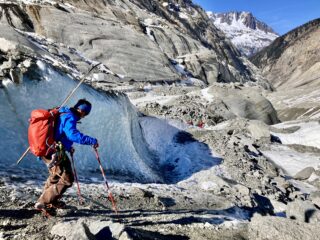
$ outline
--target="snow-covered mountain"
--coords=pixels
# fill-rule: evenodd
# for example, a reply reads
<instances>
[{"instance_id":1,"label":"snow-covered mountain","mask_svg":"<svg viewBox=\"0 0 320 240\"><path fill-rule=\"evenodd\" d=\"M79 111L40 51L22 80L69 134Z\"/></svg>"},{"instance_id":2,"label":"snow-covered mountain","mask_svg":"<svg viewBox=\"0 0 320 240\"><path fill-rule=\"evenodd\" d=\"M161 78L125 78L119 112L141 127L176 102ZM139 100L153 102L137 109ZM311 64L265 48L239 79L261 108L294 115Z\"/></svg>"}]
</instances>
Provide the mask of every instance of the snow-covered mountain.
<instances>
[{"instance_id":1,"label":"snow-covered mountain","mask_svg":"<svg viewBox=\"0 0 320 240\"><path fill-rule=\"evenodd\" d=\"M279 36L273 29L264 23L258 20L249 12L236 12L220 13L206 12L210 18L219 29L222 30L231 41L238 49L241 53L247 56L250 56L267 46L275 39Z\"/></svg>"}]
</instances>

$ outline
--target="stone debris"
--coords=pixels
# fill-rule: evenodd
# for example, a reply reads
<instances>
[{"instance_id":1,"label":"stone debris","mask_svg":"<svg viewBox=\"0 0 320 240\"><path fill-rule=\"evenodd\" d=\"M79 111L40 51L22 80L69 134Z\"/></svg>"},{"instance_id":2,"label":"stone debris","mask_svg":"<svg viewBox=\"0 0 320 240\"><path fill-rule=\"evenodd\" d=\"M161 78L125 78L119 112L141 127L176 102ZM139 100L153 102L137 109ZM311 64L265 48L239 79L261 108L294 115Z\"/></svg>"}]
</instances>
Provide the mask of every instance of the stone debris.
<instances>
[{"instance_id":1,"label":"stone debris","mask_svg":"<svg viewBox=\"0 0 320 240\"><path fill-rule=\"evenodd\" d=\"M95 236L91 233L86 223L85 224L85 220L80 218L76 221L62 222L57 224L53 226L50 232L53 235L57 235L63 237L64 237L68 240L76 239L83 240L88 240L86 239L94 240Z\"/></svg>"},{"instance_id":2,"label":"stone debris","mask_svg":"<svg viewBox=\"0 0 320 240\"><path fill-rule=\"evenodd\" d=\"M251 220L248 227L248 238L246 239L253 240L301 240L299 239L312 240L317 238L315 237L320 235L319 224L310 224L293 220L287 218L283 218L271 216L263 217L256 214Z\"/></svg>"},{"instance_id":3,"label":"stone debris","mask_svg":"<svg viewBox=\"0 0 320 240\"><path fill-rule=\"evenodd\" d=\"M287 208L286 212L287 218L293 219L299 221L309 223L318 223L320 220L320 212L319 210L311 201L307 200L304 201L299 199L296 199L296 200L287 204Z\"/></svg>"}]
</instances>

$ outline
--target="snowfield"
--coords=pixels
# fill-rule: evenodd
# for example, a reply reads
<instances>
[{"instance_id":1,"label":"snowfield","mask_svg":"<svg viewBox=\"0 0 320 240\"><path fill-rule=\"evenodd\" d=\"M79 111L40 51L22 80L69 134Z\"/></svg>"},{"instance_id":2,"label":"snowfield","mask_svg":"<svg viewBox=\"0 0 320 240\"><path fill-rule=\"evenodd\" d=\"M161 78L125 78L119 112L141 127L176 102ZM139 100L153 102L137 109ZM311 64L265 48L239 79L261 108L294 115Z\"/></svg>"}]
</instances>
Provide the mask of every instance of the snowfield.
<instances>
[{"instance_id":1,"label":"snowfield","mask_svg":"<svg viewBox=\"0 0 320 240\"><path fill-rule=\"evenodd\" d=\"M248 27L245 23L246 19L250 13L246 12L241 12L237 19L237 14L233 12L224 14L226 18L231 18L231 22L223 21L223 17L220 16L219 13L207 12L208 15L212 20L215 26L217 26L231 41L237 48L238 50L246 56L250 56L267 46L280 35L273 32L256 28L255 29ZM258 25L259 20L255 19L252 21L256 21L256 25Z\"/></svg>"}]
</instances>

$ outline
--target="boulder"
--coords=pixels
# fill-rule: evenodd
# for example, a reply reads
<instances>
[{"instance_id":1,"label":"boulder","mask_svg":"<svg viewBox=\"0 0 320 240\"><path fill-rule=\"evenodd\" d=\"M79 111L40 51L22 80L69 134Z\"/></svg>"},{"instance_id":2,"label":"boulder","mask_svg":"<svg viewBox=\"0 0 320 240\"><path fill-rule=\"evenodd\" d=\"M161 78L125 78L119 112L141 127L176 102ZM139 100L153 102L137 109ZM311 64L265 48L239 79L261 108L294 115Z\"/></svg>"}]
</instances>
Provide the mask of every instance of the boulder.
<instances>
[{"instance_id":1,"label":"boulder","mask_svg":"<svg viewBox=\"0 0 320 240\"><path fill-rule=\"evenodd\" d=\"M287 204L287 207L286 212L287 218L294 219L301 222L312 223L316 223L320 222L320 211L316 208L312 202L308 200L304 201L299 199L296 199L296 200Z\"/></svg>"},{"instance_id":2,"label":"boulder","mask_svg":"<svg viewBox=\"0 0 320 240\"><path fill-rule=\"evenodd\" d=\"M243 196L249 196L250 192L250 189L247 187L241 184L236 184L234 187L239 194Z\"/></svg>"},{"instance_id":3,"label":"boulder","mask_svg":"<svg viewBox=\"0 0 320 240\"><path fill-rule=\"evenodd\" d=\"M127 232L123 232L119 238L119 240L132 240L135 239L131 237Z\"/></svg>"},{"instance_id":4,"label":"boulder","mask_svg":"<svg viewBox=\"0 0 320 240\"><path fill-rule=\"evenodd\" d=\"M3 70L8 70L13 68L16 67L16 62L11 59L13 58L9 58L9 59L8 61L4 61L0 67L0 68L3 72Z\"/></svg>"},{"instance_id":5,"label":"boulder","mask_svg":"<svg viewBox=\"0 0 320 240\"><path fill-rule=\"evenodd\" d=\"M320 191L318 191L310 193L309 199L311 200L313 204L315 204L319 209L320 207Z\"/></svg>"},{"instance_id":6,"label":"boulder","mask_svg":"<svg viewBox=\"0 0 320 240\"><path fill-rule=\"evenodd\" d=\"M315 170L313 167L307 167L298 172L293 176L294 179L299 180L307 180L312 174L313 172L314 174Z\"/></svg>"},{"instance_id":7,"label":"boulder","mask_svg":"<svg viewBox=\"0 0 320 240\"><path fill-rule=\"evenodd\" d=\"M110 225L113 224L112 221L98 220L96 221L92 221L88 223L88 227L89 227L91 233L97 237L99 240L98 236L103 235L106 237L106 236L110 236L111 238L111 232L109 228Z\"/></svg>"},{"instance_id":8,"label":"boulder","mask_svg":"<svg viewBox=\"0 0 320 240\"><path fill-rule=\"evenodd\" d=\"M124 225L120 223L114 223L110 224L110 230L112 233L112 237L118 239L125 231L125 225Z\"/></svg>"},{"instance_id":9,"label":"boulder","mask_svg":"<svg viewBox=\"0 0 320 240\"><path fill-rule=\"evenodd\" d=\"M300 239L307 240L313 240L320 236L320 229L318 224L313 224L300 222L285 218L269 216L261 216L257 214L251 219L248 228L248 239L251 240L302 240Z\"/></svg>"},{"instance_id":10,"label":"boulder","mask_svg":"<svg viewBox=\"0 0 320 240\"><path fill-rule=\"evenodd\" d=\"M31 66L33 63L31 59L25 59L22 63L23 67L27 68L31 67Z\"/></svg>"},{"instance_id":11,"label":"boulder","mask_svg":"<svg viewBox=\"0 0 320 240\"><path fill-rule=\"evenodd\" d=\"M209 88L208 93L217 99L221 100L227 107L229 111L238 117L240 117L252 120L259 120L269 125L274 124L279 122L276 111L270 102L257 90L253 88L249 87L237 88L233 88L229 86L224 86L214 85ZM265 130L260 134L265 135L267 130ZM252 129L257 129L257 127L252 126ZM258 134L257 137L261 137Z\"/></svg>"},{"instance_id":12,"label":"boulder","mask_svg":"<svg viewBox=\"0 0 320 240\"><path fill-rule=\"evenodd\" d=\"M252 120L248 122L248 126L247 128L249 131L251 135L255 140L266 139L270 139L270 133L268 125L261 121L256 120Z\"/></svg>"},{"instance_id":13,"label":"boulder","mask_svg":"<svg viewBox=\"0 0 320 240\"><path fill-rule=\"evenodd\" d=\"M221 189L232 189L232 185L222 178L213 173L211 169L207 170L203 170L199 172L194 174L188 179L182 181L178 183L179 188L180 187L188 187L193 186L193 188L200 189L203 191L209 191L215 193L220 193ZM236 190L242 191L246 187L239 186L239 189Z\"/></svg>"},{"instance_id":14,"label":"boulder","mask_svg":"<svg viewBox=\"0 0 320 240\"><path fill-rule=\"evenodd\" d=\"M80 240L96 240L95 236L91 233L86 223L85 224L85 219L80 218L77 221L61 222L53 226L50 232L52 235L56 235L67 238L65 239L67 240L71 240L75 239Z\"/></svg>"}]
</instances>

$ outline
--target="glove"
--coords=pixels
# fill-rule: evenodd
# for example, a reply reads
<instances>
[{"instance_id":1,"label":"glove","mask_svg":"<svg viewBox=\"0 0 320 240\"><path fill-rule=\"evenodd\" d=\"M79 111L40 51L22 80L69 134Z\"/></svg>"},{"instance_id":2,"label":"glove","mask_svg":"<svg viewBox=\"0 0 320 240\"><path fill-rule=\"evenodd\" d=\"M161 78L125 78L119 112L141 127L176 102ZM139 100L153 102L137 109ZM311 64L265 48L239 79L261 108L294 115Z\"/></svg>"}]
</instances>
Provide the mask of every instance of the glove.
<instances>
[{"instance_id":1,"label":"glove","mask_svg":"<svg viewBox=\"0 0 320 240\"><path fill-rule=\"evenodd\" d=\"M99 145L98 141L93 145L93 149L94 147L95 149L99 147Z\"/></svg>"},{"instance_id":2,"label":"glove","mask_svg":"<svg viewBox=\"0 0 320 240\"><path fill-rule=\"evenodd\" d=\"M71 146L70 153L72 153L72 155L75 151L76 150L72 147Z\"/></svg>"}]
</instances>

